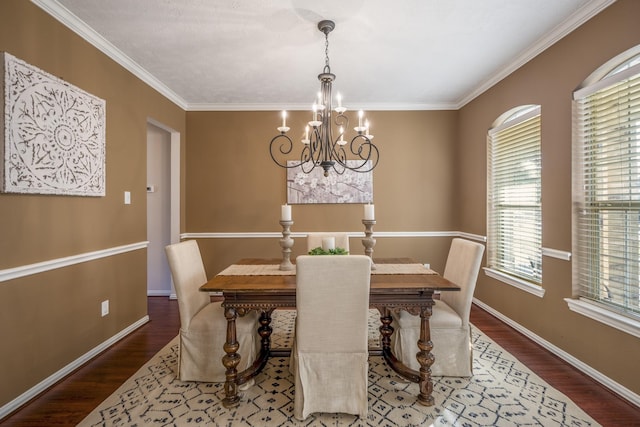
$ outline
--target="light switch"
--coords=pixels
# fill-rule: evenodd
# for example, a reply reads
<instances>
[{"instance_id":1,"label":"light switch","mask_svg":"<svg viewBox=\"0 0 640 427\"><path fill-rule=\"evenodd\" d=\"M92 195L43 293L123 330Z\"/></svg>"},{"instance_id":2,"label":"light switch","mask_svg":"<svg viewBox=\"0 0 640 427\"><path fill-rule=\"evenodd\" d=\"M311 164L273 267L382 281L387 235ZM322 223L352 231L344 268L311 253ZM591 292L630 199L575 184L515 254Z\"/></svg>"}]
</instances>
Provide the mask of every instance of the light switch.
<instances>
[{"instance_id":1,"label":"light switch","mask_svg":"<svg viewBox=\"0 0 640 427\"><path fill-rule=\"evenodd\" d=\"M129 191L125 191L124 194L124 204L131 204L131 193Z\"/></svg>"}]
</instances>

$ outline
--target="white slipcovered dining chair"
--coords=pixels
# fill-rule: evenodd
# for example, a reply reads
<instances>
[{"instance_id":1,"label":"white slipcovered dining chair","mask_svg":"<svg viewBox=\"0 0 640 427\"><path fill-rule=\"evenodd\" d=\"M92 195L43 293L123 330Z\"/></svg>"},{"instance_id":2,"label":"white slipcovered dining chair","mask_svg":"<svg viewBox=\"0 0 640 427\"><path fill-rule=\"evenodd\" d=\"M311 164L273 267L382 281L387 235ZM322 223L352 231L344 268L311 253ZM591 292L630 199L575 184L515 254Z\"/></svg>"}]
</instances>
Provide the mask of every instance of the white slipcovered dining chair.
<instances>
[{"instance_id":1,"label":"white slipcovered dining chair","mask_svg":"<svg viewBox=\"0 0 640 427\"><path fill-rule=\"evenodd\" d=\"M469 318L473 295L484 250L483 244L458 238L452 240L443 276L460 287L460 291L445 291L440 294L440 300L435 300L430 321L431 340L434 346L432 352L436 360L431 368L432 375L439 376L467 377L473 375L471 332ZM419 350L417 345L420 335L420 317L402 311L398 314L394 313L392 325L394 332L391 338L392 349L397 358L410 368L418 370L420 366L415 356Z\"/></svg>"},{"instance_id":2,"label":"white slipcovered dining chair","mask_svg":"<svg viewBox=\"0 0 640 427\"><path fill-rule=\"evenodd\" d=\"M205 283L207 279L198 245L194 239L170 245L165 248L178 300L180 320L178 378L183 381L218 382L225 382L225 369L221 360L225 354L223 347L226 340L227 322L220 302L211 302L209 294L198 289ZM257 337L258 313L252 312L236 319L237 339L240 345L238 352L242 358L237 368L240 373L253 362L258 352L260 343Z\"/></svg>"},{"instance_id":3,"label":"white slipcovered dining chair","mask_svg":"<svg viewBox=\"0 0 640 427\"><path fill-rule=\"evenodd\" d=\"M313 256L303 255L297 257L296 298L297 316L295 324L295 334L290 366L295 378L294 417L300 420L306 419L309 414L318 412L345 413L366 417L368 406L368 315L371 262L369 257L362 255L351 255L343 256L325 255Z\"/></svg>"},{"instance_id":4,"label":"white slipcovered dining chair","mask_svg":"<svg viewBox=\"0 0 640 427\"><path fill-rule=\"evenodd\" d=\"M335 241L335 248L342 248L349 252L349 237L347 233L335 232L314 232L307 234L307 253L318 247L322 247L322 242L323 238L334 237Z\"/></svg>"}]
</instances>

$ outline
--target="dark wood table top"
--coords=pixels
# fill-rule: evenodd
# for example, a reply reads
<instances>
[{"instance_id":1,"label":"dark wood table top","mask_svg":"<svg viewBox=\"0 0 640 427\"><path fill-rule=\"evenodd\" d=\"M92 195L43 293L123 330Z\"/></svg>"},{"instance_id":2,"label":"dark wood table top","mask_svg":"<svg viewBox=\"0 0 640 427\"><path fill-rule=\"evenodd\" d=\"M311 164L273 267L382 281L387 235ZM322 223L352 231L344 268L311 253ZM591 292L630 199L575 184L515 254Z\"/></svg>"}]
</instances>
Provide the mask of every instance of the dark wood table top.
<instances>
[{"instance_id":1,"label":"dark wood table top","mask_svg":"<svg viewBox=\"0 0 640 427\"><path fill-rule=\"evenodd\" d=\"M237 293L258 291L267 293L272 292L295 292L296 278L295 274L271 275L216 275L199 289L205 292L233 292ZM387 292L391 291L399 293L414 293L418 291L460 291L459 287L438 274L372 274L370 285L372 295L378 292ZM249 265L280 264L281 260L277 259L246 258L238 261L234 264ZM375 264L419 264L410 258L385 258L383 259L374 259Z\"/></svg>"}]
</instances>

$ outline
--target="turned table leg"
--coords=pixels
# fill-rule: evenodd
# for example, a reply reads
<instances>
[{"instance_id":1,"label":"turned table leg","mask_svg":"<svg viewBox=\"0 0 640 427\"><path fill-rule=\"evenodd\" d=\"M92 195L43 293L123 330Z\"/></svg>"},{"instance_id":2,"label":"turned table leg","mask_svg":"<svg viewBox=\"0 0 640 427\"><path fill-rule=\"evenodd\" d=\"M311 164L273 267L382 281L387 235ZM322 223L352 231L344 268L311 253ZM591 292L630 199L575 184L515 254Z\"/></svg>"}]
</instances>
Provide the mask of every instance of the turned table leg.
<instances>
[{"instance_id":1,"label":"turned table leg","mask_svg":"<svg viewBox=\"0 0 640 427\"><path fill-rule=\"evenodd\" d=\"M420 365L419 374L419 386L420 390L418 398L418 402L425 406L430 406L434 405L434 399L432 395L433 389L433 384L431 374L431 367L434 362L434 357L431 351L433 348L430 331L429 319L432 313L432 307L422 307L420 314L421 321L420 324L420 338L417 343L419 350L416 356Z\"/></svg>"},{"instance_id":2,"label":"turned table leg","mask_svg":"<svg viewBox=\"0 0 640 427\"><path fill-rule=\"evenodd\" d=\"M262 350L265 354L269 354L270 350L270 337L272 333L272 327L270 326L271 320L271 314L273 309L266 311L262 311L259 320L260 325L258 332L261 338L261 346Z\"/></svg>"},{"instance_id":3,"label":"turned table leg","mask_svg":"<svg viewBox=\"0 0 640 427\"><path fill-rule=\"evenodd\" d=\"M225 397L222 402L224 407L230 408L238 406L240 399L238 395L237 373L237 366L240 361L240 356L237 352L239 348L239 344L236 335L236 325L237 311L233 308L225 308L225 316L227 320L227 332L226 341L224 345L225 356L223 356L222 362L226 369L226 379L224 387Z\"/></svg>"},{"instance_id":4,"label":"turned table leg","mask_svg":"<svg viewBox=\"0 0 640 427\"><path fill-rule=\"evenodd\" d=\"M394 330L391 325L392 321L392 317L388 308L384 307L381 311L380 322L381 320L381 325L379 328L381 335L381 345L383 350L383 354L390 353L390 348L391 336Z\"/></svg>"}]
</instances>

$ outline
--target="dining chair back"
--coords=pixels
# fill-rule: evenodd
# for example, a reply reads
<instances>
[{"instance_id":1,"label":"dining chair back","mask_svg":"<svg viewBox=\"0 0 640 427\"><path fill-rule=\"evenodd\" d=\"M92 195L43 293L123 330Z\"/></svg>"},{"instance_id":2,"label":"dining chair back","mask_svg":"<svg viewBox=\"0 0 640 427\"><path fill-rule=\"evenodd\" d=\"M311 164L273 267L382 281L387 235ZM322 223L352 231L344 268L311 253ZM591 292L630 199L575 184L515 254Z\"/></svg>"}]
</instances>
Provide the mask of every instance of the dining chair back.
<instances>
[{"instance_id":1,"label":"dining chair back","mask_svg":"<svg viewBox=\"0 0 640 427\"><path fill-rule=\"evenodd\" d=\"M227 322L220 302L212 303L209 294L198 289L207 281L206 274L197 242L193 239L166 246L165 250L169 264L178 301L180 320L178 378L183 381L224 382L226 378L222 359L225 354L223 347L226 340ZM237 340L240 345L239 353L242 359L238 367L239 372L254 362L260 344L257 338L258 316L254 311L236 320Z\"/></svg>"},{"instance_id":2,"label":"dining chair back","mask_svg":"<svg viewBox=\"0 0 640 427\"><path fill-rule=\"evenodd\" d=\"M460 287L460 291L448 291L440 293L440 300L435 301L430 319L431 340L434 346L432 351L435 361L431 368L433 376L446 376L467 377L473 375L471 332L469 318L474 290L484 251L484 245L456 237L452 242L447 259L443 276ZM396 356L406 365L416 370L420 367L415 356L419 350L417 345L420 335L420 318L403 311L398 314L393 313L393 323L392 348Z\"/></svg>"},{"instance_id":3,"label":"dining chair back","mask_svg":"<svg viewBox=\"0 0 640 427\"><path fill-rule=\"evenodd\" d=\"M296 302L297 312L291 361L295 379L294 416L303 421L309 414L317 412L346 413L366 417L368 406L368 318L371 259L363 255L324 255L314 256L302 255L296 259Z\"/></svg>"},{"instance_id":4,"label":"dining chair back","mask_svg":"<svg viewBox=\"0 0 640 427\"><path fill-rule=\"evenodd\" d=\"M349 237L347 233L341 232L313 232L307 234L307 253L318 247L322 247L323 238L333 237L335 240L335 248L342 248L349 252Z\"/></svg>"}]
</instances>

